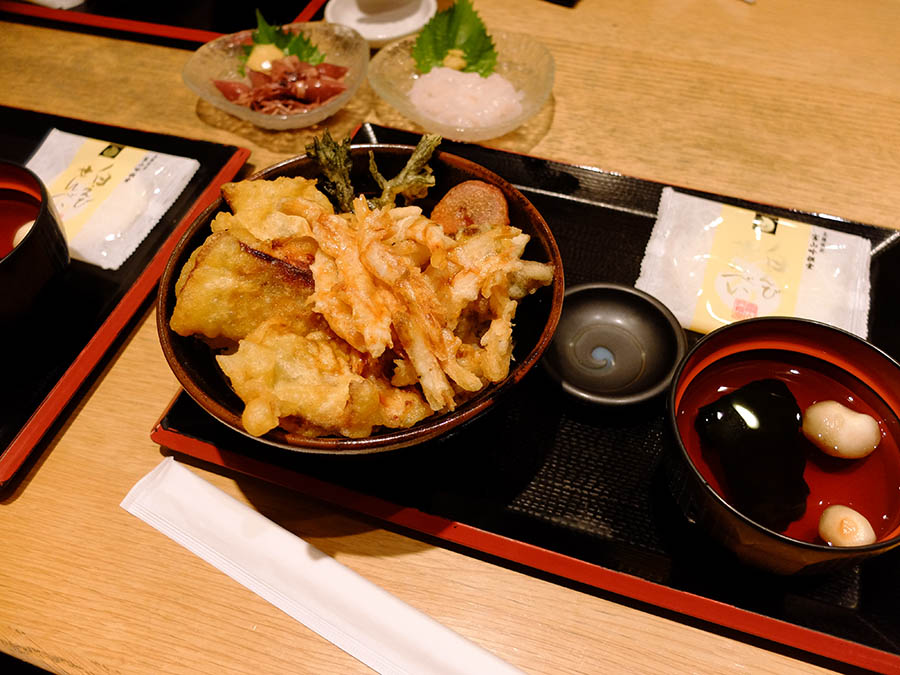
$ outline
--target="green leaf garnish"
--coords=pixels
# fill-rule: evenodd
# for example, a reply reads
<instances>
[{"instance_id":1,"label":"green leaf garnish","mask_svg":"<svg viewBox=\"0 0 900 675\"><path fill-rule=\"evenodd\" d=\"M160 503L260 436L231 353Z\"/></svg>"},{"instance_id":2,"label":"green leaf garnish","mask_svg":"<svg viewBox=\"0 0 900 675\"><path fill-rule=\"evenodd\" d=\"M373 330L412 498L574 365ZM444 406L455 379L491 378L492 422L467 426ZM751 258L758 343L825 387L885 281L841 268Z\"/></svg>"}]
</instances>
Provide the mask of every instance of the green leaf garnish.
<instances>
[{"instance_id":1,"label":"green leaf garnish","mask_svg":"<svg viewBox=\"0 0 900 675\"><path fill-rule=\"evenodd\" d=\"M255 12L257 20L257 28L252 34L252 38L255 44L277 44L279 38L283 33L282 29L268 24L258 8Z\"/></svg>"},{"instance_id":2,"label":"green leaf garnish","mask_svg":"<svg viewBox=\"0 0 900 675\"><path fill-rule=\"evenodd\" d=\"M419 72L426 73L435 67L445 65L467 72L475 72L484 77L490 75L495 68L497 56L492 38L487 32L485 25L469 0L457 0L451 7L436 14L423 28L413 45L412 54ZM462 57L462 63L456 63L458 56Z\"/></svg>"},{"instance_id":3,"label":"green leaf garnish","mask_svg":"<svg viewBox=\"0 0 900 675\"><path fill-rule=\"evenodd\" d=\"M427 163L442 140L442 136L435 134L424 134L403 169L393 178L389 180L385 178L378 169L373 152L369 151L369 171L382 191L381 196L368 200L371 206L378 208L394 204L397 196L402 194L407 204L426 195L429 188L436 184L431 168Z\"/></svg>"},{"instance_id":4,"label":"green leaf garnish","mask_svg":"<svg viewBox=\"0 0 900 675\"><path fill-rule=\"evenodd\" d=\"M341 144L334 140L326 129L321 137L314 137L313 142L305 147L307 155L316 160L323 172L322 188L342 212L351 212L354 193L350 178L352 163L350 151L350 137L345 138Z\"/></svg>"},{"instance_id":5,"label":"green leaf garnish","mask_svg":"<svg viewBox=\"0 0 900 675\"><path fill-rule=\"evenodd\" d=\"M256 9L257 27L251 34L253 45L244 45L241 60L240 71L243 75L244 66L254 46L261 44L273 44L284 52L285 56L296 55L300 61L315 65L322 63L326 57L304 34L287 31L282 27L268 24L258 9Z\"/></svg>"},{"instance_id":6,"label":"green leaf garnish","mask_svg":"<svg viewBox=\"0 0 900 675\"><path fill-rule=\"evenodd\" d=\"M318 65L324 61L325 56L306 36L301 33L294 33L284 47L276 43L276 45L282 48L286 55L296 55L300 61L314 65Z\"/></svg>"},{"instance_id":7,"label":"green leaf garnish","mask_svg":"<svg viewBox=\"0 0 900 675\"><path fill-rule=\"evenodd\" d=\"M406 204L425 196L429 188L436 183L428 162L442 140L441 135L425 134L420 140L404 167L394 178L386 179L378 170L373 153L369 152L369 170L377 185L382 190L381 195L367 200L371 208L380 208L394 204L398 195L403 195ZM355 193L350 176L352 165L350 137L345 138L340 144L332 138L326 129L321 137L314 137L313 142L306 146L307 155L318 163L323 173L320 183L323 190L337 208L344 213L352 212Z\"/></svg>"}]
</instances>

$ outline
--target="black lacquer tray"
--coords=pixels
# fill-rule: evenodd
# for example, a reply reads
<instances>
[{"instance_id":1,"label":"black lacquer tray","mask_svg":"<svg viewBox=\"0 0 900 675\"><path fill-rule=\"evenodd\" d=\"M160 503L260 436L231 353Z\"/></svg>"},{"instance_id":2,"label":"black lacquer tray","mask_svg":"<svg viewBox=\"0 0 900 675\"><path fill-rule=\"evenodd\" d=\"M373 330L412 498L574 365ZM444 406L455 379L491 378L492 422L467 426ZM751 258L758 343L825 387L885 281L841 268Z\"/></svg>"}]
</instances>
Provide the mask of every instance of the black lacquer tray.
<instances>
[{"instance_id":1,"label":"black lacquer tray","mask_svg":"<svg viewBox=\"0 0 900 675\"><path fill-rule=\"evenodd\" d=\"M271 448L230 430L200 409L184 392L177 396L152 432L154 440L174 452L268 480L402 527L406 531L547 574L592 592L607 592L642 605L696 619L711 630L727 629L834 668L900 671L900 550L835 575L810 578L783 578L746 568L684 520L666 490L660 461L666 441L663 398L633 408L607 411L571 400L539 366L493 410L448 437L419 446L382 454L348 457L314 456ZM602 280L634 284L655 217L662 184L465 144L445 142L441 148L481 163L519 187L548 220L561 250L568 285ZM900 239L894 231L713 195L702 195L866 237L873 242L870 340L897 358L900 354L900 332L891 297L900 284ZM416 142L417 136L365 124L356 136L358 142Z\"/></svg>"},{"instance_id":2,"label":"black lacquer tray","mask_svg":"<svg viewBox=\"0 0 900 675\"><path fill-rule=\"evenodd\" d=\"M63 277L53 286L46 289L27 314L2 331L4 366L0 390L0 487L9 481L84 383L120 333L152 293L178 235L206 205L218 197L220 184L234 177L246 161L250 151L240 148L111 126L30 111L0 106L0 157L25 164L51 128L103 140L196 159L201 165L184 190L133 254L116 270L106 270L73 259Z\"/></svg>"}]
</instances>

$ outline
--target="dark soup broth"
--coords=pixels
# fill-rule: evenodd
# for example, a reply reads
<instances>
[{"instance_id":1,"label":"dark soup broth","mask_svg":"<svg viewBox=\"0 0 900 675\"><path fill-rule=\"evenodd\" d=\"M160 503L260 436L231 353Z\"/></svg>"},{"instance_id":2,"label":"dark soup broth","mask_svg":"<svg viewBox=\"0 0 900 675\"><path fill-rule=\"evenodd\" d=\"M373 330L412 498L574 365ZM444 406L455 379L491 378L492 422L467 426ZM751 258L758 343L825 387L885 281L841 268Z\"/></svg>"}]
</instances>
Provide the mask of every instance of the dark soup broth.
<instances>
[{"instance_id":1,"label":"dark soup broth","mask_svg":"<svg viewBox=\"0 0 900 675\"><path fill-rule=\"evenodd\" d=\"M818 521L823 510L829 505L840 504L853 508L869 520L879 540L889 537L900 528L900 422L880 397L861 381L824 361L802 354L777 350L757 350L727 357L700 372L687 387L676 411L678 429L691 460L710 485L727 501L732 502L716 451L703 443L695 427L698 410L747 384L766 378L774 378L785 383L802 411L818 401L833 400L857 412L869 415L878 421L882 438L874 452L863 459L842 459L828 456L799 433L797 439L807 457L803 477L809 488L805 513L780 532L786 536L811 543L823 543L818 535Z\"/></svg>"}]
</instances>

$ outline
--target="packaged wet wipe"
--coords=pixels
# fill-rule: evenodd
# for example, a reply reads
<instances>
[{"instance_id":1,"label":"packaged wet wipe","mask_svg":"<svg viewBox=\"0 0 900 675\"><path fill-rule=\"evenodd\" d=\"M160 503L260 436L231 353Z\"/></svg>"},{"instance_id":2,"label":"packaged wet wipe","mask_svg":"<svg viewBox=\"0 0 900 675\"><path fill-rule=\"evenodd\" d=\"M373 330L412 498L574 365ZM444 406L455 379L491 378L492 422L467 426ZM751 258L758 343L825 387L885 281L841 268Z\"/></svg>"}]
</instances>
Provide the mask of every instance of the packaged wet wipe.
<instances>
[{"instance_id":1,"label":"packaged wet wipe","mask_svg":"<svg viewBox=\"0 0 900 675\"><path fill-rule=\"evenodd\" d=\"M635 286L665 302L685 328L703 333L738 320L761 316L789 316L811 319L833 325L866 338L870 297L870 242L865 238L677 192L671 188L663 189L656 221L642 261L641 272Z\"/></svg>"},{"instance_id":2,"label":"packaged wet wipe","mask_svg":"<svg viewBox=\"0 0 900 675\"><path fill-rule=\"evenodd\" d=\"M62 220L72 257L107 269L117 270L141 243L183 191L200 166L197 160L128 146L52 129L26 164L44 181Z\"/></svg>"}]
</instances>

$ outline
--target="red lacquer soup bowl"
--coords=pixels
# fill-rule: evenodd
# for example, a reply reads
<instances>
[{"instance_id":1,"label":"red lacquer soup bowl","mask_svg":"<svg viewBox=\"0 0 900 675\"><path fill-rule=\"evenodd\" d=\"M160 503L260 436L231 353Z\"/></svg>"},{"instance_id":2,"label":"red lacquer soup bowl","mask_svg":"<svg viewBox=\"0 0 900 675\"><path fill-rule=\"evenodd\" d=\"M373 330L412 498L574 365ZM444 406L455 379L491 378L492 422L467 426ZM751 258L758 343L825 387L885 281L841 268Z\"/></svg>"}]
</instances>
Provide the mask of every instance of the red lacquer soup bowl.
<instances>
[{"instance_id":1,"label":"red lacquer soup bowl","mask_svg":"<svg viewBox=\"0 0 900 675\"><path fill-rule=\"evenodd\" d=\"M669 479L674 495L689 519L701 525L744 562L780 574L829 571L884 552L900 544L900 407L900 364L864 339L836 328L808 320L785 318L760 318L738 322L712 332L698 341L677 369L668 400L668 420L672 438ZM719 450L702 441L696 425L699 410L751 382L772 378L784 382L802 412L818 401L833 400L854 411L871 416L878 422L881 439L875 451L863 459L841 459L826 454L801 434L790 439L791 450L804 458L802 477L809 489L802 515L777 528L759 523L736 506L735 487L725 476ZM819 537L818 525L823 509L834 504L846 505L866 517L875 532L876 542L861 546L832 546Z\"/></svg>"}]
</instances>

